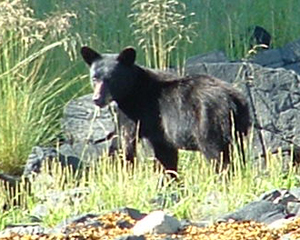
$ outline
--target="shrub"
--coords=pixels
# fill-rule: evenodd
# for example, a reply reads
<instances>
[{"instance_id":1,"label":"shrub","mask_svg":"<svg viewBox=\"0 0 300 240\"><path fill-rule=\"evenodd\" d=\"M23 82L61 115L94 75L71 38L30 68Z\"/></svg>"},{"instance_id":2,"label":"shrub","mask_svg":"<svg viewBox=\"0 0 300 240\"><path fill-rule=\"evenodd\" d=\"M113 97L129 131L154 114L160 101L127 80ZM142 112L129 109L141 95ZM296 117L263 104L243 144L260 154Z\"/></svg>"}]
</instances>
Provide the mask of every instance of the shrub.
<instances>
[{"instance_id":1,"label":"shrub","mask_svg":"<svg viewBox=\"0 0 300 240\"><path fill-rule=\"evenodd\" d=\"M12 174L21 174L21 168L33 146L39 144L50 142L55 138L55 130L58 125L57 118L59 106L55 98L67 87L62 81L60 77L53 78L49 65L46 68L45 63L52 50L61 46L67 47L67 37L62 38L62 35L66 36L66 31L70 26L70 18L75 16L68 13L58 15L54 15L44 20L38 20L33 17L33 10L29 8L25 1L17 0L12 1L4 1L0 2L0 111L0 170Z\"/></svg>"}]
</instances>

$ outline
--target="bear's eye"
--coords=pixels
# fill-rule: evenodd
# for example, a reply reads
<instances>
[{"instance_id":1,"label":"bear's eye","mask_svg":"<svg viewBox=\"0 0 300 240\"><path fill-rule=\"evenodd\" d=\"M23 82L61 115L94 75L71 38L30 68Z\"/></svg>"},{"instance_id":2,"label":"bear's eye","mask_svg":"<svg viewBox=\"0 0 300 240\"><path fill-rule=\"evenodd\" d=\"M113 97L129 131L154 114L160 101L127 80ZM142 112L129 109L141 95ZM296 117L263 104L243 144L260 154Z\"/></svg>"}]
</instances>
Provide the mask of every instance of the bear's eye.
<instances>
[{"instance_id":1,"label":"bear's eye","mask_svg":"<svg viewBox=\"0 0 300 240\"><path fill-rule=\"evenodd\" d=\"M100 76L96 75L95 74L92 78L93 83L94 82L98 82L102 80L101 79Z\"/></svg>"}]
</instances>

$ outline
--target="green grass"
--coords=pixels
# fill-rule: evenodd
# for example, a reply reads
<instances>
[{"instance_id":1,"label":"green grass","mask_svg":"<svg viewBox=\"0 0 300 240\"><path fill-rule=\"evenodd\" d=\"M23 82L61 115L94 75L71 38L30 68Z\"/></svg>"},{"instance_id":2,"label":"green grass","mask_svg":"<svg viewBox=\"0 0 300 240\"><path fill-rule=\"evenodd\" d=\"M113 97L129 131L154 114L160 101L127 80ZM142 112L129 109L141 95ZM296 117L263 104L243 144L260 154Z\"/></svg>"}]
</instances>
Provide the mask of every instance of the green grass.
<instances>
[{"instance_id":1,"label":"green grass","mask_svg":"<svg viewBox=\"0 0 300 240\"><path fill-rule=\"evenodd\" d=\"M185 41L178 45L178 49L171 54L171 64L175 65L179 60L183 61L188 56L215 50L224 50L232 60L243 57L248 51L248 36L244 36L249 26L259 25L265 28L273 37L272 41L273 47L278 47L298 38L300 34L299 3L297 0L291 0L287 2L276 0L265 1L239 0L209 0L205 1L195 0L182 0L186 7L185 13L187 18L181 23L187 26L191 23L196 23L194 30L197 34L197 37L192 37L192 44ZM138 46L138 42L142 36L135 36L134 31L136 29L131 27L133 23L133 18L128 17L131 13L136 13L131 5L135 2L143 2L141 1L125 1L119 0L111 1L98 1L92 0L87 2L79 1L65 1L49 0L46 5L43 0L31 0L31 5L37 10L37 14L42 18L45 12L63 10L74 11L77 15L72 30L80 35L83 43L88 44L102 52L118 52L127 45L136 46L142 53L142 49ZM139 56L140 63L147 63L145 56ZM161 0L157 2L163 3L170 2L170 6L174 1ZM171 40L172 32L170 31L171 36L167 36L167 40ZM187 17L193 13L194 17Z\"/></svg>"},{"instance_id":2,"label":"green grass","mask_svg":"<svg viewBox=\"0 0 300 240\"><path fill-rule=\"evenodd\" d=\"M129 168L121 159L112 161L110 157L104 156L99 159L99 163L92 165L86 173L77 178L68 170L62 171L59 165L54 163L51 168L52 177L48 177L49 169L45 165L40 178L32 188L32 195L28 196L25 192L22 196L21 206L6 212L0 212L0 230L8 223L28 222L29 216L33 214L32 211L38 204L43 203L48 209L47 214L41 218L43 226L53 226L66 218L89 212L98 213L104 213L120 207L132 207L147 213L156 209L162 209L173 214L180 219L188 218L192 220L207 219L211 220L223 214L238 208L255 199L265 191L282 188L289 189L298 185L298 180L295 176L295 169L291 168L289 172L281 173L277 170L282 168L282 163L280 155L269 155L266 169L262 169L258 164L249 164L242 169L238 162L234 162L235 172L218 174L214 173L212 165L208 164L200 153L181 151L180 156L179 182L174 182L158 187L158 181L163 174L158 171L153 171L153 160L138 159L133 168ZM80 201L68 196L53 205L51 198L47 198L48 194L62 191L69 192L75 188L81 191ZM156 198L163 195L166 200L164 204L154 204L151 200ZM177 197L177 201L171 201L172 195ZM0 188L1 196L4 196L3 189Z\"/></svg>"},{"instance_id":3,"label":"green grass","mask_svg":"<svg viewBox=\"0 0 300 240\"><path fill-rule=\"evenodd\" d=\"M183 3L178 1L158 0L150 1L136 0L132 2L132 12L129 16L132 21L131 25L134 30L134 35L139 45L143 50L143 54L145 57L146 66L151 67L151 66L157 69L166 70L171 64L171 57L175 51L185 52L187 44L191 43L191 38L196 35L194 30L196 26L196 22L187 23L194 15L194 13L189 14L186 10L186 5ZM176 65L180 69L182 66L182 62L178 61Z\"/></svg>"},{"instance_id":4,"label":"green grass","mask_svg":"<svg viewBox=\"0 0 300 240\"><path fill-rule=\"evenodd\" d=\"M33 15L32 11L19 1L15 1L11 3L5 1L0 3L1 12L0 14L6 18L1 18L0 22L3 26L0 31L0 58L1 62L0 73L0 171L14 175L20 175L24 164L33 146L38 145L46 145L55 142L60 132L59 119L63 105L72 97L76 96L76 83L84 76L81 74L77 75L71 75L72 65L67 53L63 48L68 46L68 42L71 38L66 34L59 36L62 33L64 33L70 20L71 15L54 15L42 21L36 19ZM53 30L48 30L58 23L63 24ZM58 63L58 59L66 63ZM16 27L19 31L13 31ZM59 58L55 57L59 54ZM87 84L80 84L83 86Z\"/></svg>"}]
</instances>

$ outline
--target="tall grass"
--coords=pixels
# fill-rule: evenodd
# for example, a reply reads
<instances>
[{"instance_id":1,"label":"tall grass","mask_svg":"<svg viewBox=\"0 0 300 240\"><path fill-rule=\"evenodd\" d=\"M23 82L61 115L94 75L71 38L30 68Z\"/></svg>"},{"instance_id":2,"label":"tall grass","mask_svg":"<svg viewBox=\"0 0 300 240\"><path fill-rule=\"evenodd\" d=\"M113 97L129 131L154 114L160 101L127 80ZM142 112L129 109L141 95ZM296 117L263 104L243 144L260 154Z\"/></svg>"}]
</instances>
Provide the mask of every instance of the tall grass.
<instances>
[{"instance_id":1,"label":"tall grass","mask_svg":"<svg viewBox=\"0 0 300 240\"><path fill-rule=\"evenodd\" d=\"M150 1L136 0L132 2L132 14L128 15L132 18L132 26L139 45L143 50L146 64L149 68L152 66L157 69L166 70L171 64L171 57L174 50L178 50L180 43L191 43L191 39L192 35L196 35L194 31L196 23L194 22L187 23L194 14L195 13L187 13L185 4L174 0L158 0ZM176 62L177 65L180 64L177 68L182 66L181 62ZM184 53L187 49L182 49Z\"/></svg>"},{"instance_id":2,"label":"tall grass","mask_svg":"<svg viewBox=\"0 0 300 240\"><path fill-rule=\"evenodd\" d=\"M30 0L29 3L32 8L35 9L36 15L39 19L44 19L48 13L59 12L71 12L75 13L77 17L72 20L72 28L67 31L73 34L80 36L77 40L77 45L85 44L95 48L102 52L116 52L128 45L135 45L132 41L133 38L131 33L130 24L131 22L128 16L131 10L131 1L116 0L112 1L100 1L94 0L90 1L50 0L46 2L41 0Z\"/></svg>"},{"instance_id":3,"label":"tall grass","mask_svg":"<svg viewBox=\"0 0 300 240\"><path fill-rule=\"evenodd\" d=\"M42 224L46 226L53 226L66 218L87 212L101 213L125 206L135 208L147 213L153 210L160 209L171 212L181 219L187 218L196 221L202 219L212 220L223 214L238 208L255 199L265 191L281 188L291 189L300 183L295 177L295 170L291 167L287 173L278 172L282 167L282 161L281 154L267 156L267 168L263 172L259 165L247 164L245 168L240 168L238 161L234 162L234 172L228 173L216 174L212 165L207 163L200 153L181 151L179 166L179 182L174 182L158 187L158 180L162 176L162 172L153 170L153 160L142 158L135 162L135 166L131 168L124 163L122 158L115 161L106 156L101 158L101 163L95 163L83 174L78 178L68 170L62 171L60 166L56 163L51 164L51 178L49 174L49 167L44 166L39 180L33 183L31 196L24 194L21 203L22 213L16 209L0 215L0 230L6 223L28 221L28 217L33 214L33 211L37 205L42 203L47 209L46 215L41 218ZM53 203L53 196L64 196ZM252 156L251 149L246 149L248 156ZM76 197L70 193L78 190ZM0 194L4 191L0 185Z\"/></svg>"},{"instance_id":4,"label":"tall grass","mask_svg":"<svg viewBox=\"0 0 300 240\"><path fill-rule=\"evenodd\" d=\"M27 6L25 2L17 0L12 2L4 1L0 3L0 57L1 61L0 76L0 170L6 173L19 175L22 171L22 167L34 145L45 144L55 140L59 127L58 115L60 114L61 103L57 100L70 85L71 81L67 82L62 80L64 72L52 74L52 69L50 64L46 65L52 56L53 50L60 47L66 46L67 36L60 37L66 30L69 26L68 23L71 15L66 15L54 16L43 21L40 21L34 18L32 9ZM53 30L49 30L57 25L60 25Z\"/></svg>"},{"instance_id":5,"label":"tall grass","mask_svg":"<svg viewBox=\"0 0 300 240\"><path fill-rule=\"evenodd\" d=\"M299 24L300 20L297 16L299 15L300 11L298 7L299 2L296 0L285 2L276 0L264 1L238 0L210 0L204 1L192 0L190 1L186 0L187 10L191 10L196 13L195 19L199 23L196 30L199 36L188 49L188 56L197 53L203 53L214 50L224 50L231 59L238 59L246 55L249 49L249 35L248 28L257 25L264 27L272 35L272 47L279 47L291 41L298 39L300 34Z\"/></svg>"},{"instance_id":6,"label":"tall grass","mask_svg":"<svg viewBox=\"0 0 300 240\"><path fill-rule=\"evenodd\" d=\"M215 50L224 50L231 59L238 59L246 55L249 49L249 27L259 25L265 28L272 36L272 47L278 47L298 38L300 34L300 25L298 1L296 0L287 1L271 0L266 2L262 1L242 0L207 0L203 1L197 0L184 0L180 1L179 5L185 4L186 10L177 5L176 11L167 8L160 10L160 15L153 11L148 6L155 3L157 7L167 3L171 6L179 1L169 1L163 0L147 1L124 1L120 0L110 1L98 1L94 0L83 2L84 1L50 0L46 2L39 0L30 0L31 4L41 18L48 12L55 11L64 11L66 10L75 12L78 18L73 21L74 27L72 30L81 36L83 44L88 44L102 52L118 52L124 47L129 45L137 47L140 51L143 46L139 46L139 42L144 35L137 36L133 31L132 24L140 24L128 16L133 13L142 16L142 11L138 6L144 3L145 7L143 11L149 10L145 18L140 20L146 23L145 28L142 26L138 27L141 31L148 32L148 38L144 41L151 41L152 30L156 27L150 24L156 16L160 24L164 23L163 13L183 15L185 17L180 22L181 25L187 26L196 22L193 30L197 33L197 37L192 38L192 43L184 41L174 50L170 60L173 65L179 62L184 62L186 57ZM171 41L175 30L174 26L170 25L166 27L166 42ZM151 66L155 68L154 59L148 59L144 56L138 55L140 64L149 64L151 60ZM188 16L189 13L196 13L192 18ZM149 43L148 49L152 47L153 43Z\"/></svg>"}]
</instances>

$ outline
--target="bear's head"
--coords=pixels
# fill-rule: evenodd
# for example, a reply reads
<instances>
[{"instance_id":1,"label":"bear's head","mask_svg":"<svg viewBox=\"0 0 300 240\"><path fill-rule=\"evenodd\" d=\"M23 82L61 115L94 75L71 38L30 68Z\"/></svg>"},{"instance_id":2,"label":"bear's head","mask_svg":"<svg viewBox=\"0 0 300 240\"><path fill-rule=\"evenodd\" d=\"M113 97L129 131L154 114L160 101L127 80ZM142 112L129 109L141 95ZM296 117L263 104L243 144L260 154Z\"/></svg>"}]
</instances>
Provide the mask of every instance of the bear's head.
<instances>
[{"instance_id":1,"label":"bear's head","mask_svg":"<svg viewBox=\"0 0 300 240\"><path fill-rule=\"evenodd\" d=\"M134 48L130 47L125 48L118 54L99 54L94 50L85 46L81 48L81 54L84 60L90 68L90 76L92 85L94 89L93 101L98 107L103 107L113 100L120 101L128 95L132 91L135 81L135 66L134 64L136 56L136 52Z\"/></svg>"}]
</instances>

